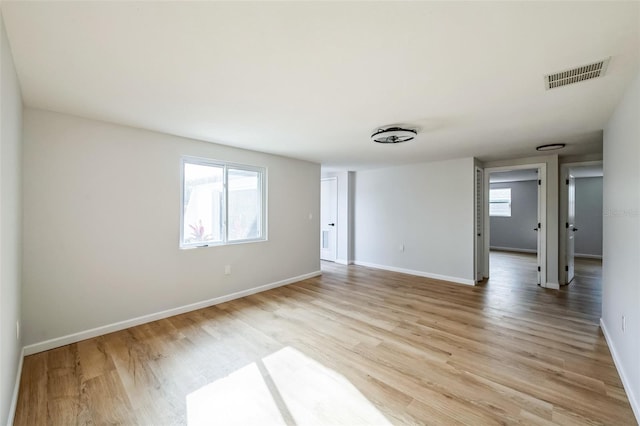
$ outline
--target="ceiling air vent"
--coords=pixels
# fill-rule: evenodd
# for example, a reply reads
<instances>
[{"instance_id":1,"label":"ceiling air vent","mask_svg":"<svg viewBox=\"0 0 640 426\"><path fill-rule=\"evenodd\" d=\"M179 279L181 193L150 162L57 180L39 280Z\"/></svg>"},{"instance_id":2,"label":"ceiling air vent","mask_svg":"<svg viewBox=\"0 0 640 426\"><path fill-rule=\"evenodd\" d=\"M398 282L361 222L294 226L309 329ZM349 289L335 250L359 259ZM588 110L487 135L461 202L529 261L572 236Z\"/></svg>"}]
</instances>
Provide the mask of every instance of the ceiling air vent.
<instances>
[{"instance_id":1,"label":"ceiling air vent","mask_svg":"<svg viewBox=\"0 0 640 426\"><path fill-rule=\"evenodd\" d=\"M547 90L560 87L590 79L597 78L603 76L607 68L610 58L604 59L604 60L587 65L545 76L545 86Z\"/></svg>"}]
</instances>

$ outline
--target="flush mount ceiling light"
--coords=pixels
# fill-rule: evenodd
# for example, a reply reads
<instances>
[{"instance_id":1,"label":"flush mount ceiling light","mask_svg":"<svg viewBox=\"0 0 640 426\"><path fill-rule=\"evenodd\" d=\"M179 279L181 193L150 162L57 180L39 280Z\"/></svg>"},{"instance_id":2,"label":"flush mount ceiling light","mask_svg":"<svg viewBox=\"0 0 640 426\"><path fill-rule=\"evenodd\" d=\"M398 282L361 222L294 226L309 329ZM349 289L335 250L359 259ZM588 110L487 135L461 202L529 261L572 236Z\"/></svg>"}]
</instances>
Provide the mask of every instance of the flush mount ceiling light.
<instances>
[{"instance_id":1,"label":"flush mount ceiling light","mask_svg":"<svg viewBox=\"0 0 640 426\"><path fill-rule=\"evenodd\" d=\"M563 148L567 145L563 143L554 143L556 144L551 144L543 145L536 147L537 152L538 151L549 151L558 150Z\"/></svg>"},{"instance_id":2,"label":"flush mount ceiling light","mask_svg":"<svg viewBox=\"0 0 640 426\"><path fill-rule=\"evenodd\" d=\"M392 144L404 142L414 139L417 134L415 130L398 127L388 127L379 129L371 135L371 139L375 142L385 144Z\"/></svg>"}]
</instances>

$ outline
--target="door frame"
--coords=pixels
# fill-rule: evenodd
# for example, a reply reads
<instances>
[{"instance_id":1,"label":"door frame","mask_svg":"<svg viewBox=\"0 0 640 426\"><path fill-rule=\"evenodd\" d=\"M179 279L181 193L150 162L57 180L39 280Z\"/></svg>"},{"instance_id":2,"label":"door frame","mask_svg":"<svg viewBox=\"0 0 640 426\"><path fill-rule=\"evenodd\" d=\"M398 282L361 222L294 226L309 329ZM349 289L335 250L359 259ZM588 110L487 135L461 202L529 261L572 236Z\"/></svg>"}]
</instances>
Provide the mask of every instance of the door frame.
<instances>
[{"instance_id":1,"label":"door frame","mask_svg":"<svg viewBox=\"0 0 640 426\"><path fill-rule=\"evenodd\" d=\"M560 285L568 285L566 268L567 264L567 251L565 230L568 216L568 189L566 185L566 180L572 168L576 168L586 166L603 165L603 160L595 160L589 161L564 163L560 165L560 174L559 178L560 182L560 189L559 193L560 199L559 205L560 213L559 229L563 230L559 243L559 255L560 259L559 266L561 280L560 281ZM563 228L562 224L566 224Z\"/></svg>"},{"instance_id":2,"label":"door frame","mask_svg":"<svg viewBox=\"0 0 640 426\"><path fill-rule=\"evenodd\" d=\"M484 240L485 230L484 223L485 219L484 210L484 202L486 197L486 193L484 189L484 168L475 165L474 170L474 280L476 284L483 280L486 277L483 265L484 261ZM478 212L478 198L481 197L480 204L480 212ZM480 189L478 189L478 172L480 176ZM480 229L480 233L478 233L478 229Z\"/></svg>"},{"instance_id":3,"label":"door frame","mask_svg":"<svg viewBox=\"0 0 640 426\"><path fill-rule=\"evenodd\" d=\"M338 218L338 178L335 176L331 177L325 177L321 178L321 186L324 181L335 181L335 210L334 214L335 218L333 230L335 232L333 244L334 244L333 257L332 259L320 259L329 261L336 262L337 258L338 250L338 229L339 225ZM320 219L322 222L322 205L321 205ZM322 228L323 226L321 222L320 227L320 231L322 234ZM321 198L321 202L322 204L322 196ZM322 194L322 188L321 191Z\"/></svg>"},{"instance_id":4,"label":"door frame","mask_svg":"<svg viewBox=\"0 0 640 426\"><path fill-rule=\"evenodd\" d=\"M540 286L544 288L552 288L557 289L557 285L550 285L547 274L547 183L548 180L546 163L534 163L530 164L525 164L484 168L484 194L486 194L483 201L484 207L484 253L483 276L489 279L490 263L490 225L489 206L490 174L494 172L529 169L537 169L540 182L538 194L538 216L540 220L540 225L537 250L540 264Z\"/></svg>"}]
</instances>

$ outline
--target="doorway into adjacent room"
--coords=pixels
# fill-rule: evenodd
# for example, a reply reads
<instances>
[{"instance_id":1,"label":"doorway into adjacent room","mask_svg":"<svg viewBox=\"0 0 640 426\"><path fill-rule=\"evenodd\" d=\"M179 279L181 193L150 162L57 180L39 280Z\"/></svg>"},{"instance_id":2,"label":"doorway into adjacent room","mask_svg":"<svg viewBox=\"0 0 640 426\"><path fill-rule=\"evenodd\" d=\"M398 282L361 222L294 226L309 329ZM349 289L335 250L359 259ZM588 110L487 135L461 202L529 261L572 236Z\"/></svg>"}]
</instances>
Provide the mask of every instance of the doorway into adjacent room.
<instances>
[{"instance_id":1,"label":"doorway into adjacent room","mask_svg":"<svg viewBox=\"0 0 640 426\"><path fill-rule=\"evenodd\" d=\"M546 232L545 196L546 190L545 177L546 165L519 166L485 169L486 194L485 227L485 270L491 283L499 283L511 286L521 286L533 288L537 285L546 287Z\"/></svg>"},{"instance_id":2,"label":"doorway into adjacent room","mask_svg":"<svg viewBox=\"0 0 640 426\"><path fill-rule=\"evenodd\" d=\"M561 213L560 217L561 233L560 249L561 257L560 267L562 272L561 283L565 285L573 282L577 275L582 274L593 275L602 261L603 207L603 169L601 161L564 164L561 167Z\"/></svg>"}]
</instances>

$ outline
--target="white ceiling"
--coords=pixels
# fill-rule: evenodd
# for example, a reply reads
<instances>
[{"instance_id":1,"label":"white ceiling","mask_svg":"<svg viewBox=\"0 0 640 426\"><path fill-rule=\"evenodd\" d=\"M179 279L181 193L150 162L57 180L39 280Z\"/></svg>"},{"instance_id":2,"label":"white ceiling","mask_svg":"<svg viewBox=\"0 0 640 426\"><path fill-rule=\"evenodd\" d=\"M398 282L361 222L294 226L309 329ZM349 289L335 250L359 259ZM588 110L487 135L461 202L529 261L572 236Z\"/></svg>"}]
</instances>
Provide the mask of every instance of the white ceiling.
<instances>
[{"instance_id":1,"label":"white ceiling","mask_svg":"<svg viewBox=\"0 0 640 426\"><path fill-rule=\"evenodd\" d=\"M538 174L537 169L517 169L515 170L506 171L498 172L494 172L490 173L489 178L490 183L497 183L512 182L521 181L538 180Z\"/></svg>"},{"instance_id":2,"label":"white ceiling","mask_svg":"<svg viewBox=\"0 0 640 426\"><path fill-rule=\"evenodd\" d=\"M537 169L515 169L517 170L512 170L490 173L489 177L490 183L499 183L521 181L537 180L538 176ZM572 176L576 178L601 177L603 176L603 167L601 163L599 164L574 166L569 169Z\"/></svg>"},{"instance_id":3,"label":"white ceiling","mask_svg":"<svg viewBox=\"0 0 640 426\"><path fill-rule=\"evenodd\" d=\"M535 145L554 142L568 143L561 155L601 151L603 127L638 69L640 46L640 10L638 2L261 2L21 2L3 1L1 6L26 105L193 138L320 162L327 167L351 169L470 156L486 160L535 155ZM607 58L612 57L606 77L548 91L544 90L543 75ZM389 146L373 144L368 137L379 126L401 123L419 128L419 136L412 142Z\"/></svg>"},{"instance_id":4,"label":"white ceiling","mask_svg":"<svg viewBox=\"0 0 640 426\"><path fill-rule=\"evenodd\" d=\"M603 168L602 163L598 165L590 165L586 166L570 167L570 174L576 178L599 177L603 177Z\"/></svg>"}]
</instances>

